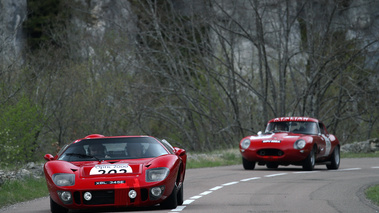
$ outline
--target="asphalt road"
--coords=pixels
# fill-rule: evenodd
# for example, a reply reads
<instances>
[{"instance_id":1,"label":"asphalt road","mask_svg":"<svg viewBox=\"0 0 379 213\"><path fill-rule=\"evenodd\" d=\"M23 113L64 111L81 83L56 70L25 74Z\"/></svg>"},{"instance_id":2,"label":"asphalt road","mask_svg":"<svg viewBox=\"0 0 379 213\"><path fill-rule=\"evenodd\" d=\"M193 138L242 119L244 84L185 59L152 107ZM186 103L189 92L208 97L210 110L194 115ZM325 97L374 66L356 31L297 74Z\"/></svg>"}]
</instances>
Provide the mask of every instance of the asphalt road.
<instances>
[{"instance_id":1,"label":"asphalt road","mask_svg":"<svg viewBox=\"0 0 379 213\"><path fill-rule=\"evenodd\" d=\"M172 210L162 210L155 207L139 209L121 209L116 212L152 212L157 213L166 212L181 212L185 213L198 212L228 212L266 213L271 212L299 212L358 213L379 212L379 207L372 204L365 199L364 192L367 187L374 184L379 184L379 158L364 158L360 159L341 159L341 165L339 170L327 170L325 165L316 165L315 170L310 172L303 172L300 167L291 166L270 170L262 166L256 166L256 170L248 171L244 170L241 165L212 168L194 169L187 170L184 187L184 204ZM0 212L7 213L49 213L49 198L42 198L36 200L15 205L2 210ZM107 212L115 212L113 209Z\"/></svg>"}]
</instances>

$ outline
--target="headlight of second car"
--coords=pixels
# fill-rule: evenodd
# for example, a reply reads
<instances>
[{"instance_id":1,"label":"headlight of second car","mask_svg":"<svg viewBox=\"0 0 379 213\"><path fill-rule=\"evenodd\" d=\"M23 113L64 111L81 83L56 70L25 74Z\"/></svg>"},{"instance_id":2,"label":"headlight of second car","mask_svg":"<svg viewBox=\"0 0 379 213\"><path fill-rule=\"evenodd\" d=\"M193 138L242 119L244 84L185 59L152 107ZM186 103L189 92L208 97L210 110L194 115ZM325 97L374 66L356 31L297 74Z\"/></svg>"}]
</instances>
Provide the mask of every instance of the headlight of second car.
<instances>
[{"instance_id":1,"label":"headlight of second car","mask_svg":"<svg viewBox=\"0 0 379 213\"><path fill-rule=\"evenodd\" d=\"M294 148L297 149L303 149L305 147L306 143L304 139L301 139L297 140L294 144Z\"/></svg>"},{"instance_id":2,"label":"headlight of second car","mask_svg":"<svg viewBox=\"0 0 379 213\"><path fill-rule=\"evenodd\" d=\"M146 170L146 181L149 182L161 181L165 179L168 175L169 173L169 169L164 167L160 167L162 168L155 168Z\"/></svg>"},{"instance_id":3,"label":"headlight of second car","mask_svg":"<svg viewBox=\"0 0 379 213\"><path fill-rule=\"evenodd\" d=\"M74 174L62 173L57 173L52 176L52 179L55 185L60 186L71 186L75 184L75 176Z\"/></svg>"},{"instance_id":4,"label":"headlight of second car","mask_svg":"<svg viewBox=\"0 0 379 213\"><path fill-rule=\"evenodd\" d=\"M246 139L242 141L241 144L241 148L246 149L250 146L250 142L251 143L249 139Z\"/></svg>"}]
</instances>

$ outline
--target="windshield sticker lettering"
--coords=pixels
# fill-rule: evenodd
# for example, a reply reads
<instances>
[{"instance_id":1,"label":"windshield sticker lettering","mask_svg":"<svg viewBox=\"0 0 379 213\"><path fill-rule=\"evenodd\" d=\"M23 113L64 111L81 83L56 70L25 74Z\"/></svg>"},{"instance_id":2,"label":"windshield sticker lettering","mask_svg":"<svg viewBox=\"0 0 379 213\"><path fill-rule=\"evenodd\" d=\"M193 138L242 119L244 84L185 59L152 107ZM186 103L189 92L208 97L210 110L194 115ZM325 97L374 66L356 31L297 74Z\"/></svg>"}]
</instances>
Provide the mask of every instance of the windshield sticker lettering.
<instances>
[{"instance_id":1,"label":"windshield sticker lettering","mask_svg":"<svg viewBox=\"0 0 379 213\"><path fill-rule=\"evenodd\" d=\"M90 175L108 174L125 173L133 173L132 169L129 164L108 164L104 165L97 165L93 167L90 171Z\"/></svg>"},{"instance_id":2,"label":"windshield sticker lettering","mask_svg":"<svg viewBox=\"0 0 379 213\"><path fill-rule=\"evenodd\" d=\"M305 117L280 117L282 118L278 118L274 119L274 122L281 121L308 121L309 118Z\"/></svg>"}]
</instances>

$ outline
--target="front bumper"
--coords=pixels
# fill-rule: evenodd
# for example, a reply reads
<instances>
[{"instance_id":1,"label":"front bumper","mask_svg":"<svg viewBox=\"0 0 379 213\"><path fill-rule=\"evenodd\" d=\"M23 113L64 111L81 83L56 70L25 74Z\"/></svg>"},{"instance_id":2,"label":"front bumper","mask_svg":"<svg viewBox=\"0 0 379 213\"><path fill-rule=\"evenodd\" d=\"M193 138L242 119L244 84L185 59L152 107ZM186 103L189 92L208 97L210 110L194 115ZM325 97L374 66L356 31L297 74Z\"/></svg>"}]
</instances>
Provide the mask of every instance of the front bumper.
<instances>
[{"instance_id":1,"label":"front bumper","mask_svg":"<svg viewBox=\"0 0 379 213\"><path fill-rule=\"evenodd\" d=\"M242 157L249 161L260 162L260 163L275 162L279 164L294 164L299 163L305 159L309 155L310 151L307 147L303 149L300 150L292 148L288 148L266 147L260 147L258 148L250 147L247 149L240 149L240 150Z\"/></svg>"},{"instance_id":2,"label":"front bumper","mask_svg":"<svg viewBox=\"0 0 379 213\"><path fill-rule=\"evenodd\" d=\"M164 200L170 195L175 185L175 181L163 181L140 185L141 184L134 184L138 182L134 180L132 185L130 181L126 181L126 183L124 184L104 185L98 188L94 187L90 188L81 188L72 186L70 187L54 187L49 189L51 198L58 204L69 209L88 209L98 207L133 207L152 206L162 202ZM64 201L61 196L62 192L69 192L71 195L71 199ZM155 196L152 192L152 188L160 188L162 191L159 196ZM94 185L94 181L92 181Z\"/></svg>"}]
</instances>

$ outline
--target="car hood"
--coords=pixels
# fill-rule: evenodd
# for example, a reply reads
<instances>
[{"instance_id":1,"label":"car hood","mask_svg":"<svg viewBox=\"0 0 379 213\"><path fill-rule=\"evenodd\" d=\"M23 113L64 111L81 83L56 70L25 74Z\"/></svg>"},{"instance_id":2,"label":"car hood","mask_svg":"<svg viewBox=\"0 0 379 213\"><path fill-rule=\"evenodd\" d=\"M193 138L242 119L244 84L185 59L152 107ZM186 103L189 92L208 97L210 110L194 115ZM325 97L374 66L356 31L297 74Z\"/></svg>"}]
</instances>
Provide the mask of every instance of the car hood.
<instances>
[{"instance_id":1,"label":"car hood","mask_svg":"<svg viewBox=\"0 0 379 213\"><path fill-rule=\"evenodd\" d=\"M302 134L297 134L285 132L280 132L278 133L267 134L263 134L256 136L250 136L249 139L253 141L257 141L271 143L287 141L295 141L302 137L306 136Z\"/></svg>"},{"instance_id":2,"label":"car hood","mask_svg":"<svg viewBox=\"0 0 379 213\"><path fill-rule=\"evenodd\" d=\"M71 162L65 162L66 166L70 167L70 170L74 172L78 172L79 177L98 177L102 175L111 174L115 174L134 175L138 175L142 173L144 168L149 166L153 158L148 158L144 159L128 160L106 161L93 161Z\"/></svg>"},{"instance_id":3,"label":"car hood","mask_svg":"<svg viewBox=\"0 0 379 213\"><path fill-rule=\"evenodd\" d=\"M178 165L179 161L177 155L162 155L155 158L150 158L122 160L116 160L94 161L82 161L70 162L58 160L54 160L46 162L44 166L45 175L50 176L57 173L73 173L82 178L95 178L107 176L116 176L120 175L125 176L139 176L143 173L148 169L161 167L165 167L170 169Z\"/></svg>"},{"instance_id":4,"label":"car hood","mask_svg":"<svg viewBox=\"0 0 379 213\"><path fill-rule=\"evenodd\" d=\"M124 175L125 173L132 174L141 174L142 172L143 165L146 163L142 162L133 162L123 161L120 161L116 162L103 162L92 164L87 164L83 165L80 167L80 171L79 173L81 177L87 177L105 174L111 174L120 173L120 170Z\"/></svg>"}]
</instances>

